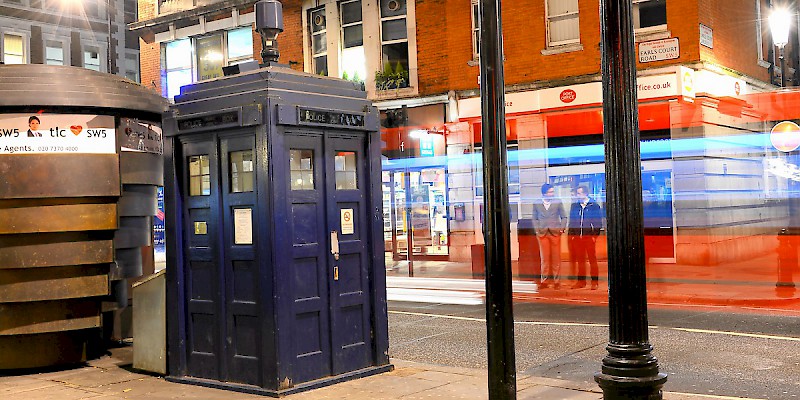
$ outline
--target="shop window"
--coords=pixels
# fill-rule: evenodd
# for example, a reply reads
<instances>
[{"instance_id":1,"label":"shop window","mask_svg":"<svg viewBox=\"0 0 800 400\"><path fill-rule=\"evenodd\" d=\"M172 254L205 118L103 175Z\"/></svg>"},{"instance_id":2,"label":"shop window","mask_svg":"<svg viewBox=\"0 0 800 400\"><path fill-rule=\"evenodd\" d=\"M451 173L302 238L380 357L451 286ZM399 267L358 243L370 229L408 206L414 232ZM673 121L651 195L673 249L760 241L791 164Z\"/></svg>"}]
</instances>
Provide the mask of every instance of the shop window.
<instances>
[{"instance_id":1,"label":"shop window","mask_svg":"<svg viewBox=\"0 0 800 400\"><path fill-rule=\"evenodd\" d=\"M162 46L162 79L166 81L161 83L165 97L172 99L179 94L181 87L192 83L192 47L190 39L181 39L176 41L168 42Z\"/></svg>"},{"instance_id":2,"label":"shop window","mask_svg":"<svg viewBox=\"0 0 800 400\"><path fill-rule=\"evenodd\" d=\"M520 170L518 161L516 162L512 161L508 163L508 181L509 195L512 196L520 196ZM476 157L475 159L481 161L473 165L474 169L475 183L474 181L476 197L483 197L484 193L483 180L482 151L482 147L476 147L475 151ZM518 151L518 143L507 143L507 154Z\"/></svg>"},{"instance_id":3,"label":"shop window","mask_svg":"<svg viewBox=\"0 0 800 400\"><path fill-rule=\"evenodd\" d=\"M323 6L308 11L309 34L311 38L312 60L312 70L314 74L328 76L327 59L327 43L326 24L325 7Z\"/></svg>"},{"instance_id":4,"label":"shop window","mask_svg":"<svg viewBox=\"0 0 800 400\"><path fill-rule=\"evenodd\" d=\"M189 156L189 196L205 196L210 195L210 167L208 155Z\"/></svg>"},{"instance_id":5,"label":"shop window","mask_svg":"<svg viewBox=\"0 0 800 400\"><path fill-rule=\"evenodd\" d=\"M225 61L223 53L223 35L220 33L198 38L195 41L197 59L198 77L198 81L213 79L223 76L223 68Z\"/></svg>"},{"instance_id":6,"label":"shop window","mask_svg":"<svg viewBox=\"0 0 800 400\"><path fill-rule=\"evenodd\" d=\"M547 18L547 23L548 45L550 47L580 42L578 0L546 0Z\"/></svg>"},{"instance_id":7,"label":"shop window","mask_svg":"<svg viewBox=\"0 0 800 400\"><path fill-rule=\"evenodd\" d=\"M3 37L3 62L6 64L22 64L26 63L26 57L23 37L19 35L5 34Z\"/></svg>"},{"instance_id":8,"label":"shop window","mask_svg":"<svg viewBox=\"0 0 800 400\"><path fill-rule=\"evenodd\" d=\"M47 41L45 48L45 63L48 65L64 65L64 54L63 47L61 42L57 42Z\"/></svg>"},{"instance_id":9,"label":"shop window","mask_svg":"<svg viewBox=\"0 0 800 400\"><path fill-rule=\"evenodd\" d=\"M407 21L407 9L406 0L380 0L381 32L382 70L376 73L376 89L381 90L404 88L409 86L409 51Z\"/></svg>"},{"instance_id":10,"label":"shop window","mask_svg":"<svg viewBox=\"0 0 800 400\"><path fill-rule=\"evenodd\" d=\"M290 152L290 168L291 190L314 190L314 150L292 149Z\"/></svg>"},{"instance_id":11,"label":"shop window","mask_svg":"<svg viewBox=\"0 0 800 400\"><path fill-rule=\"evenodd\" d=\"M254 188L254 170L253 151L251 150L231 152L229 156L230 160L230 175L231 193L253 192Z\"/></svg>"},{"instance_id":12,"label":"shop window","mask_svg":"<svg viewBox=\"0 0 800 400\"><path fill-rule=\"evenodd\" d=\"M480 56L480 42L481 38L480 34L481 30L480 19L480 9L479 0L471 0L471 17L472 33L473 55L473 60L475 61L479 60Z\"/></svg>"},{"instance_id":13,"label":"shop window","mask_svg":"<svg viewBox=\"0 0 800 400\"><path fill-rule=\"evenodd\" d=\"M97 71L101 71L101 59L99 50L95 48L89 48L87 47L84 51L84 68Z\"/></svg>"},{"instance_id":14,"label":"shop window","mask_svg":"<svg viewBox=\"0 0 800 400\"><path fill-rule=\"evenodd\" d=\"M667 22L666 5L666 0L633 0L633 9L634 29L644 29L657 30L666 27Z\"/></svg>"},{"instance_id":15,"label":"shop window","mask_svg":"<svg viewBox=\"0 0 800 400\"><path fill-rule=\"evenodd\" d=\"M336 190L358 190L357 179L357 157L355 152L337 152L334 160L335 164L335 172Z\"/></svg>"},{"instance_id":16,"label":"shop window","mask_svg":"<svg viewBox=\"0 0 800 400\"><path fill-rule=\"evenodd\" d=\"M340 18L342 51L341 54L341 77L344 79L363 83L366 76L366 61L363 40L363 28L362 5L361 0L354 1L344 1L340 3Z\"/></svg>"}]
</instances>

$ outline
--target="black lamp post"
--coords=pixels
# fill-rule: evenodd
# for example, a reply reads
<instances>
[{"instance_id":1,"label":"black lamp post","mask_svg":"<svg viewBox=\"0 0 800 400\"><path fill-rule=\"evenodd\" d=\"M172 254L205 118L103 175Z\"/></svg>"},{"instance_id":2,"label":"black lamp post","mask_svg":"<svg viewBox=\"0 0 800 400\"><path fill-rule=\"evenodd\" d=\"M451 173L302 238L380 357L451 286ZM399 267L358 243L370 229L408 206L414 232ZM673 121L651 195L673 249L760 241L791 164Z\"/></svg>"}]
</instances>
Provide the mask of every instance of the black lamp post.
<instances>
[{"instance_id":1,"label":"black lamp post","mask_svg":"<svg viewBox=\"0 0 800 400\"><path fill-rule=\"evenodd\" d=\"M484 196L485 205L483 230L485 242L484 256L485 260L488 372L488 392L490 400L516 400L516 376L511 275L510 235L505 118L505 106L501 8L501 0L481 0L479 9L482 28L480 50L481 96Z\"/></svg>"},{"instance_id":2,"label":"black lamp post","mask_svg":"<svg viewBox=\"0 0 800 400\"><path fill-rule=\"evenodd\" d=\"M791 16L793 15L783 8L776 8L769 17L769 23L774 45L778 47L781 72L781 87L786 87L786 78L785 51L785 47L788 42L791 25Z\"/></svg>"},{"instance_id":3,"label":"black lamp post","mask_svg":"<svg viewBox=\"0 0 800 400\"><path fill-rule=\"evenodd\" d=\"M640 138L638 122L636 71L632 5L631 1L615 0L601 0L601 37L605 163L607 182L609 315L609 342L606 348L608 353L602 361L602 371L594 376L602 389L606 400L621 399L661 400L661 389L668 377L659 371L658 360L652 355L652 347L649 343L646 291L646 276L644 246Z\"/></svg>"}]
</instances>

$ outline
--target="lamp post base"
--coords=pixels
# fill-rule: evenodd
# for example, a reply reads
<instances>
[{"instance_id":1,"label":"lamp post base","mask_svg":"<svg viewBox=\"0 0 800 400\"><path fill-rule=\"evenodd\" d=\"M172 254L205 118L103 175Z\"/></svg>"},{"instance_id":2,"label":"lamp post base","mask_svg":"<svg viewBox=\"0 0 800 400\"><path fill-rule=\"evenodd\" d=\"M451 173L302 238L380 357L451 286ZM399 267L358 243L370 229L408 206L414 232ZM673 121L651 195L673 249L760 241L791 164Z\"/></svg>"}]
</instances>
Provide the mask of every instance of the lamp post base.
<instances>
[{"instance_id":1,"label":"lamp post base","mask_svg":"<svg viewBox=\"0 0 800 400\"><path fill-rule=\"evenodd\" d=\"M604 392L603 400L661 400L663 395L661 390L667 379L667 374L659 373L657 359L651 354L652 348L649 344L639 345L616 345L610 344L607 348L608 354L603 360L602 372L595 374L595 380Z\"/></svg>"},{"instance_id":2,"label":"lamp post base","mask_svg":"<svg viewBox=\"0 0 800 400\"><path fill-rule=\"evenodd\" d=\"M601 373L595 374L595 380L599 385L603 391L603 400L662 400L662 388L667 379L667 374L660 373L654 377L626 378L622 378Z\"/></svg>"}]
</instances>

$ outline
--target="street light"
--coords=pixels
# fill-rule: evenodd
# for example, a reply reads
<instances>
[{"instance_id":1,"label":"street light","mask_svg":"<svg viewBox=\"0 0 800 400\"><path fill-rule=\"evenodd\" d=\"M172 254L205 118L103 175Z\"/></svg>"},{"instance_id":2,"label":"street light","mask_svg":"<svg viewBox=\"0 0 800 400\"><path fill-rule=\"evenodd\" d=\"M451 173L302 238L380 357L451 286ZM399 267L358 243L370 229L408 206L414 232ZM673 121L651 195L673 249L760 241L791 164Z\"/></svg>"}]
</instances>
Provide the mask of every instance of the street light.
<instances>
[{"instance_id":1,"label":"street light","mask_svg":"<svg viewBox=\"0 0 800 400\"><path fill-rule=\"evenodd\" d=\"M779 48L779 57L781 69L781 87L786 87L786 75L784 49L788 41L791 24L791 13L787 10L783 8L776 8L771 14L769 18L769 23L774 45Z\"/></svg>"}]
</instances>

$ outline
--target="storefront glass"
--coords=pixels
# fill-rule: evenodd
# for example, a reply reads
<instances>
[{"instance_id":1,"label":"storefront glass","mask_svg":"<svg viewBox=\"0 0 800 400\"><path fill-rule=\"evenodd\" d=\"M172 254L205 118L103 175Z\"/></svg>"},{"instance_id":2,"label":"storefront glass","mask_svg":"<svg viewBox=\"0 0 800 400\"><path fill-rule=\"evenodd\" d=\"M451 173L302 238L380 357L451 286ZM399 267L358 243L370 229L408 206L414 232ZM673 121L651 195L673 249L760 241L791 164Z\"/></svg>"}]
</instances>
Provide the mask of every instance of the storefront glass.
<instances>
[{"instance_id":1,"label":"storefront glass","mask_svg":"<svg viewBox=\"0 0 800 400\"><path fill-rule=\"evenodd\" d=\"M670 302L713 304L729 303L737 291L760 290L773 297L787 295L800 275L797 265L798 197L800 128L793 124L800 116L800 94L784 92L779 97L774 93L749 93L722 100L708 96L681 96L640 103L642 197L649 296ZM507 114L509 197L512 267L515 280L540 282L549 275L559 275L561 291L539 291L540 298L584 299L594 285L581 285L583 281L595 283L601 294L607 283L606 234L606 181L600 104L573 109L559 109ZM438 278L483 278L483 195L480 116L463 118L460 122L421 124L390 110L383 117L391 122L384 130L383 190L387 275ZM562 209L554 241L546 243L540 235L548 227L541 220L545 202ZM588 201L597 205L597 218L586 209ZM554 188L551 200L543 194L543 186ZM594 218L591 230L580 222ZM552 262L561 267L558 273L551 272ZM602 295L590 301L607 302Z\"/></svg>"}]
</instances>

